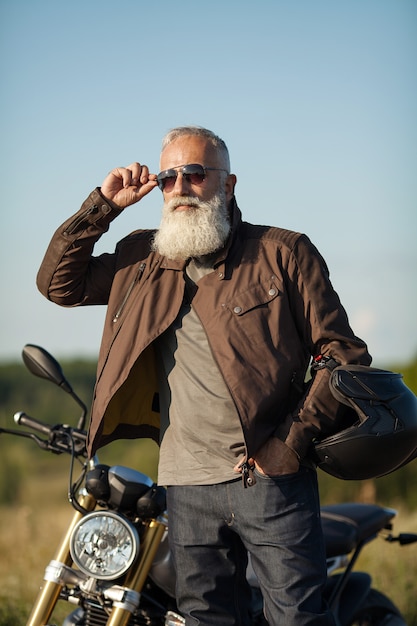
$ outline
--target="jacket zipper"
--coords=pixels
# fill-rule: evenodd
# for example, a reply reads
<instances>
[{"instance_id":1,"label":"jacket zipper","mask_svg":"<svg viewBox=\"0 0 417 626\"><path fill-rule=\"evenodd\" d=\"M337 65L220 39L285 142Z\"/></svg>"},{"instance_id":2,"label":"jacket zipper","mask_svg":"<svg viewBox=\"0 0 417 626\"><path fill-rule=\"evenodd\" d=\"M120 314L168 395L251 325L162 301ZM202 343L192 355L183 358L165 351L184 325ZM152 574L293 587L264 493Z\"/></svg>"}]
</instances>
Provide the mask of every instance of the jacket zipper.
<instances>
[{"instance_id":1,"label":"jacket zipper","mask_svg":"<svg viewBox=\"0 0 417 626\"><path fill-rule=\"evenodd\" d=\"M128 289L116 313L113 318L113 323L117 323L122 313L131 294L133 289L142 276L146 266L146 262L142 262L139 266L137 272Z\"/></svg>"},{"instance_id":2,"label":"jacket zipper","mask_svg":"<svg viewBox=\"0 0 417 626\"><path fill-rule=\"evenodd\" d=\"M98 205L92 205L72 222L69 225L64 231L63 235L68 236L74 233L82 222L91 214L95 213L98 209Z\"/></svg>"}]
</instances>

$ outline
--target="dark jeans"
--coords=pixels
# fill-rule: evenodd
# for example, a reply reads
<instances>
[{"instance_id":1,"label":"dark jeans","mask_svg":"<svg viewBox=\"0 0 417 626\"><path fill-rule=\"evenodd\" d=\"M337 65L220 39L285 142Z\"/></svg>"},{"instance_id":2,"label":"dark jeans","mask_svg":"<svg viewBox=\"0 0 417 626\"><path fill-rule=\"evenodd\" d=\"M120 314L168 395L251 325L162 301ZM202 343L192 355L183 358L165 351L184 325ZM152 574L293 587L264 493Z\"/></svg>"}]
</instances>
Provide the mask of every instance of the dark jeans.
<instances>
[{"instance_id":1,"label":"dark jeans","mask_svg":"<svg viewBox=\"0 0 417 626\"><path fill-rule=\"evenodd\" d=\"M334 624L323 603L321 591L326 578L325 553L320 518L316 471L303 466L297 473L282 477L270 478L256 473L256 485L245 489L240 480L208 486L174 486L168 488L169 538L177 573L177 598L180 611L186 618L186 626L250 626L250 592L246 578L247 556L248 551L263 594L265 615L270 626L324 626Z\"/></svg>"}]
</instances>

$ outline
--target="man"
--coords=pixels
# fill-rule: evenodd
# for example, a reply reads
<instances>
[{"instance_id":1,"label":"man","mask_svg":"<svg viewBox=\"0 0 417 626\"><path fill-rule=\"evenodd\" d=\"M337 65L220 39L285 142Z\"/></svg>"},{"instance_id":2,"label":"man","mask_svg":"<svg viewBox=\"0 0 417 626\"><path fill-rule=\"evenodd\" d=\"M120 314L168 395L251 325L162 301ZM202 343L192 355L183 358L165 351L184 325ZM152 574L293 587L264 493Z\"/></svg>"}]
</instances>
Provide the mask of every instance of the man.
<instances>
[{"instance_id":1,"label":"man","mask_svg":"<svg viewBox=\"0 0 417 626\"><path fill-rule=\"evenodd\" d=\"M63 306L107 304L89 435L90 453L118 437L151 437L161 441L158 483L168 486L169 535L177 572L177 600L188 625L250 625L250 596L246 580L247 550L263 591L265 614L270 625L321 625L333 623L320 595L326 574L316 475L308 454L313 440L336 429L342 411L328 389L329 368L319 366L307 391L303 391L306 371L312 356L322 366L328 362L370 364L365 344L353 334L344 311L332 287L324 261L306 236L281 229L244 223L234 197L236 176L231 174L227 146L210 130L187 126L169 131L163 142L158 177L139 163L113 170L84 203L78 213L62 225L54 235L38 275L38 287L47 298ZM139 230L119 242L114 253L93 257L94 244L124 208L140 200L159 185L165 201L159 231Z\"/></svg>"}]
</instances>

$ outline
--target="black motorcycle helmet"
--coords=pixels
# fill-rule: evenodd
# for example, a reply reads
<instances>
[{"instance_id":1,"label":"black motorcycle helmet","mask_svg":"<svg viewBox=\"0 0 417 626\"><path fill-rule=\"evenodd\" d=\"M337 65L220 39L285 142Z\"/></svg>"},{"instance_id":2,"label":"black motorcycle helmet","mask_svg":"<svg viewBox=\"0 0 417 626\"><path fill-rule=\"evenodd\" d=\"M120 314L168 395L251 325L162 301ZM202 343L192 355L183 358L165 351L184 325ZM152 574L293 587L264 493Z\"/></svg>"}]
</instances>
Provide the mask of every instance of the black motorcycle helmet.
<instances>
[{"instance_id":1,"label":"black motorcycle helmet","mask_svg":"<svg viewBox=\"0 0 417 626\"><path fill-rule=\"evenodd\" d=\"M349 425L341 431L315 443L316 462L321 469L338 478L348 480L357 480L380 477L397 469L417 456L417 398L403 381L401 374L360 365L337 366L332 372L329 383L332 394L341 403L350 408L346 415Z\"/></svg>"}]
</instances>

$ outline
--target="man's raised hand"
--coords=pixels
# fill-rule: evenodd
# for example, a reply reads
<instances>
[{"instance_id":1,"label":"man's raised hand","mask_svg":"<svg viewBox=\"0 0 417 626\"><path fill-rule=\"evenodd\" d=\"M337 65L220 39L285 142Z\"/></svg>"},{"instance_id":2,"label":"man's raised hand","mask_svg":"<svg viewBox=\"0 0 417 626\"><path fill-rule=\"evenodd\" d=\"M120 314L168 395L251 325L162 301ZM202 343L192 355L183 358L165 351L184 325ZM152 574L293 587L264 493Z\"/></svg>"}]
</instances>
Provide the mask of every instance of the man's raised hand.
<instances>
[{"instance_id":1,"label":"man's raised hand","mask_svg":"<svg viewBox=\"0 0 417 626\"><path fill-rule=\"evenodd\" d=\"M139 201L157 186L157 178L156 174L150 174L147 166L136 162L126 167L121 167L111 170L103 182L101 188L101 192L103 196L118 206L124 208Z\"/></svg>"}]
</instances>

